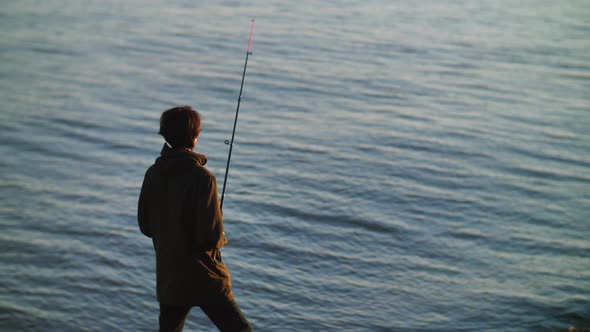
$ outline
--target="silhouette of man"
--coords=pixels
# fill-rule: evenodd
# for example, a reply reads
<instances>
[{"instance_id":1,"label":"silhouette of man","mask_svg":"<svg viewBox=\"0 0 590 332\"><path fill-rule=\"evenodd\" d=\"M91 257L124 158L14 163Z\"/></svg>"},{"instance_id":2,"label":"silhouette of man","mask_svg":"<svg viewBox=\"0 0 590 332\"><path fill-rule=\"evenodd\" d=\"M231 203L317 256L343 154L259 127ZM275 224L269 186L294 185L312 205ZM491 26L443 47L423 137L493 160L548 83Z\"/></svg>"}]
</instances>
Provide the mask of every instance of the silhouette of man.
<instances>
[{"instance_id":1,"label":"silhouette of man","mask_svg":"<svg viewBox=\"0 0 590 332\"><path fill-rule=\"evenodd\" d=\"M182 331L186 317L193 306L199 306L220 331L252 331L252 327L242 313L234 299L232 291L229 271L221 259L220 248L227 244L218 197L216 177L204 167L207 161L206 157L193 151L201 128L201 119L199 114L188 105L167 110L160 116L160 133L166 140L160 156L146 172L138 203L138 221L141 232L152 240L156 256L157 299L160 305L159 323L161 332L174 331Z\"/></svg>"}]
</instances>

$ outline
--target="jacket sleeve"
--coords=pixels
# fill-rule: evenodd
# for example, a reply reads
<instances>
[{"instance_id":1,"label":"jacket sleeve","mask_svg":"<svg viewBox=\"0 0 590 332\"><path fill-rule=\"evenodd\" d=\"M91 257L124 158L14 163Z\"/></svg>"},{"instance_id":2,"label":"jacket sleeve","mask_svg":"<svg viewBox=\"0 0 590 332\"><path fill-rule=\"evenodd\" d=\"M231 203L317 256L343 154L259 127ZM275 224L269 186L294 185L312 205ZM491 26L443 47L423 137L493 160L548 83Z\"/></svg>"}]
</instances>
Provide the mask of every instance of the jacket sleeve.
<instances>
[{"instance_id":1,"label":"jacket sleeve","mask_svg":"<svg viewBox=\"0 0 590 332\"><path fill-rule=\"evenodd\" d=\"M151 238L152 234L151 230L149 226L150 224L148 218L148 211L147 211L149 204L147 199L148 175L149 170L146 172L140 193L138 203L138 209L137 213L138 223L140 230L144 235Z\"/></svg>"},{"instance_id":2,"label":"jacket sleeve","mask_svg":"<svg viewBox=\"0 0 590 332\"><path fill-rule=\"evenodd\" d=\"M217 186L215 176L207 172L204 180L201 184L200 189L196 198L196 214L197 218L196 223L196 238L198 246L204 250L219 249L228 244L224 232L224 228L222 218L222 213L220 209Z\"/></svg>"}]
</instances>

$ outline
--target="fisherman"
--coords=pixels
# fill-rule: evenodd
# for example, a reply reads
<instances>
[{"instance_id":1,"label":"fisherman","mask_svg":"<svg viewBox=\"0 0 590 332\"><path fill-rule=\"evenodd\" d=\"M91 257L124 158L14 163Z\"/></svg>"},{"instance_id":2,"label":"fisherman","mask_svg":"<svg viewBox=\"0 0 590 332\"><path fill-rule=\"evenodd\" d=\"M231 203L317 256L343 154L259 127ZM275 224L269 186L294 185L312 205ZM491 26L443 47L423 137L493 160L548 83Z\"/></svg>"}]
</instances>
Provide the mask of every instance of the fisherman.
<instances>
[{"instance_id":1,"label":"fisherman","mask_svg":"<svg viewBox=\"0 0 590 332\"><path fill-rule=\"evenodd\" d=\"M156 256L157 299L160 305L159 332L182 331L187 315L193 306L199 306L220 331L252 331L252 327L242 313L234 298L231 287L230 275L226 265L222 262L220 249L228 243L225 236L215 176L203 166L207 163L206 156L193 151L201 129L201 121L200 114L188 105L167 110L160 116L160 133L166 140L160 155L146 173L138 202L138 221L141 232L152 239Z\"/></svg>"}]
</instances>

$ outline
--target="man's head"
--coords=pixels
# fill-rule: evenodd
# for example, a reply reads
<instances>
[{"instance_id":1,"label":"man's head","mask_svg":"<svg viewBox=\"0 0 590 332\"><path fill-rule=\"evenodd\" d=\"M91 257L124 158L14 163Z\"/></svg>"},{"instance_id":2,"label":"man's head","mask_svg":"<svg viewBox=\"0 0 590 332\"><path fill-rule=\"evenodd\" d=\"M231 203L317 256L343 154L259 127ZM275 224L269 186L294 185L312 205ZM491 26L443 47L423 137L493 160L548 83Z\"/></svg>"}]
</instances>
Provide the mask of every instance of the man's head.
<instances>
[{"instance_id":1,"label":"man's head","mask_svg":"<svg viewBox=\"0 0 590 332\"><path fill-rule=\"evenodd\" d=\"M201 128L201 119L200 114L189 106L180 106L168 110L162 113L160 120L160 127L159 134L163 136L168 143L174 148L184 148L193 149L194 147Z\"/></svg>"}]
</instances>

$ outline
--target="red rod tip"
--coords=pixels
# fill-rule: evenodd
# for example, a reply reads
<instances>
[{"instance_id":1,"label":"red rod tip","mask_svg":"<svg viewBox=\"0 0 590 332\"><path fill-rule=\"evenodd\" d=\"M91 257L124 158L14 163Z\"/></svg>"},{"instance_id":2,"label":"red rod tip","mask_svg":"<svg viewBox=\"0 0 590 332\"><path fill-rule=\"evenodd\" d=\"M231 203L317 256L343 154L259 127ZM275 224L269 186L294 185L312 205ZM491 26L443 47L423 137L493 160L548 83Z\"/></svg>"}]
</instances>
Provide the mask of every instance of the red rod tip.
<instances>
[{"instance_id":1,"label":"red rod tip","mask_svg":"<svg viewBox=\"0 0 590 332\"><path fill-rule=\"evenodd\" d=\"M251 28L249 37L248 46L247 52L250 53L251 51L252 40L254 28L255 21L256 20L252 19L251 24Z\"/></svg>"}]
</instances>

